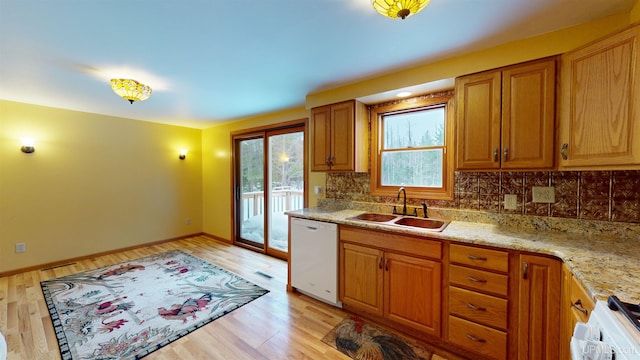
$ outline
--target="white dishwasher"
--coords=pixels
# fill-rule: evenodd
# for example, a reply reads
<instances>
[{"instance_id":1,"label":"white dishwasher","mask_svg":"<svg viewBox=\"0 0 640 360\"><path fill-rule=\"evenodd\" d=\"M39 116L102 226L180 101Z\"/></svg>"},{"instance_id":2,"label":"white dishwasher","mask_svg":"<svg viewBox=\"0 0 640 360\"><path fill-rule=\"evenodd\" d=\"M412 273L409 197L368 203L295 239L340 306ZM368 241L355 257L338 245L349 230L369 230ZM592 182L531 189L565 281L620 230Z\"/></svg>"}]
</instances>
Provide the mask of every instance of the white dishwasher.
<instances>
[{"instance_id":1,"label":"white dishwasher","mask_svg":"<svg viewBox=\"0 0 640 360\"><path fill-rule=\"evenodd\" d=\"M291 285L299 291L305 294L338 307L343 307L338 300L338 247L337 224L291 217L291 246L290 250L291 272Z\"/></svg>"}]
</instances>

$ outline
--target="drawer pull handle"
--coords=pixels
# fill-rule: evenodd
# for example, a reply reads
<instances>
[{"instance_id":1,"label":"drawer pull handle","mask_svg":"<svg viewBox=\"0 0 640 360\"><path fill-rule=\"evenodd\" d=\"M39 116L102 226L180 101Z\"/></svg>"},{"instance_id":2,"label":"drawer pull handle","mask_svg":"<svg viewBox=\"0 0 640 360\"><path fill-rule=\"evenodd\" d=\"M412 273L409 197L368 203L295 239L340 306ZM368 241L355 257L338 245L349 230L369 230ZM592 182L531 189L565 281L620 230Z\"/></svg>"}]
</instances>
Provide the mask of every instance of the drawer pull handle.
<instances>
[{"instance_id":1,"label":"drawer pull handle","mask_svg":"<svg viewBox=\"0 0 640 360\"><path fill-rule=\"evenodd\" d=\"M489 258L483 257L472 255L468 255L468 258L472 260L485 261L489 260L487 259Z\"/></svg>"},{"instance_id":2,"label":"drawer pull handle","mask_svg":"<svg viewBox=\"0 0 640 360\"><path fill-rule=\"evenodd\" d=\"M484 307L480 307L475 305L471 303L469 303L468 302L467 307L473 310L480 311L485 311L488 310Z\"/></svg>"},{"instance_id":3,"label":"drawer pull handle","mask_svg":"<svg viewBox=\"0 0 640 360\"><path fill-rule=\"evenodd\" d=\"M487 281L488 280L482 279L478 279L471 276L468 276L467 279L472 282L481 283L486 283Z\"/></svg>"},{"instance_id":4,"label":"drawer pull handle","mask_svg":"<svg viewBox=\"0 0 640 360\"><path fill-rule=\"evenodd\" d=\"M482 343L486 343L486 340L481 338L478 338L472 335L467 333L466 336L469 340L476 342Z\"/></svg>"},{"instance_id":5,"label":"drawer pull handle","mask_svg":"<svg viewBox=\"0 0 640 360\"><path fill-rule=\"evenodd\" d=\"M580 299L579 299L573 304L572 305L573 307L584 314L585 316L588 315L588 310L583 307Z\"/></svg>"}]
</instances>

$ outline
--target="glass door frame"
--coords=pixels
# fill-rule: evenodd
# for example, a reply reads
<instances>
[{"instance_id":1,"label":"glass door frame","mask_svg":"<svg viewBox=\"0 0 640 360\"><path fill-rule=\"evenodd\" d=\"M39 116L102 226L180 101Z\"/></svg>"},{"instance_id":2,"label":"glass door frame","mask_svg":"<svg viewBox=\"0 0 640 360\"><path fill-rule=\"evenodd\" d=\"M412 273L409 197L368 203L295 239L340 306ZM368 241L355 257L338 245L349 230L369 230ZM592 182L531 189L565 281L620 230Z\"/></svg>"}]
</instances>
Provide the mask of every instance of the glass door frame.
<instances>
[{"instance_id":1,"label":"glass door frame","mask_svg":"<svg viewBox=\"0 0 640 360\"><path fill-rule=\"evenodd\" d=\"M240 158L239 145L242 140L248 140L262 138L264 151L263 154L263 179L265 179L263 189L265 194L264 199L264 209L271 209L271 202L269 198L269 187L266 182L270 181L268 171L269 166L268 151L269 142L268 137L272 135L277 135L301 131L303 132L303 146L304 150L303 159L303 174L304 190L303 201L304 207L308 207L308 119L302 119L234 132L231 133L232 160L231 165L231 182L232 186L231 190L232 217L231 232L233 244L239 246L243 247L278 258L288 260L288 253L268 246L269 236L268 221L269 211L265 211L264 224L264 240L262 249L253 245L249 242L240 240L240 227L242 219L239 214L240 208L241 183L239 180L239 172Z\"/></svg>"}]
</instances>

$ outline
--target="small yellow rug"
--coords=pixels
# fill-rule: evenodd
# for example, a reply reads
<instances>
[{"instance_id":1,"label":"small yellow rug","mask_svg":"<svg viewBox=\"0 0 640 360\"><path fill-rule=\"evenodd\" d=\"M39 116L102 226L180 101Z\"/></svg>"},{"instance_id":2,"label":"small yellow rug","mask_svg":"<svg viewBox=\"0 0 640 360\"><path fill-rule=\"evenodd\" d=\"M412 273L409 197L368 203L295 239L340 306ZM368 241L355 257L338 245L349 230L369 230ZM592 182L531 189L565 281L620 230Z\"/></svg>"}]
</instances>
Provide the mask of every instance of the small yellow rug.
<instances>
[{"instance_id":1,"label":"small yellow rug","mask_svg":"<svg viewBox=\"0 0 640 360\"><path fill-rule=\"evenodd\" d=\"M356 316L350 316L343 320L322 339L323 342L356 360L395 360L399 359L410 360L446 360L408 338L399 335L381 328L374 324L364 320Z\"/></svg>"}]
</instances>

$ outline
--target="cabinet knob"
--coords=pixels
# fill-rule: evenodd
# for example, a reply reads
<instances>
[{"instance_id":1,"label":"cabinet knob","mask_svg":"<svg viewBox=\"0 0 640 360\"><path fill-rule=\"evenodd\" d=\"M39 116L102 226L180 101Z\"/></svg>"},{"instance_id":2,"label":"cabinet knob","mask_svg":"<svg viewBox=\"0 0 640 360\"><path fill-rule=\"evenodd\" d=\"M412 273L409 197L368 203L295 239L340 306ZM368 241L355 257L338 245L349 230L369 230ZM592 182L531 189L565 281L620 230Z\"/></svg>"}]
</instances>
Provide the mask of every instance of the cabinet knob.
<instances>
[{"instance_id":1,"label":"cabinet knob","mask_svg":"<svg viewBox=\"0 0 640 360\"><path fill-rule=\"evenodd\" d=\"M500 161L499 160L499 149L497 148L495 148L493 153L494 159L493 161L496 162Z\"/></svg>"},{"instance_id":2,"label":"cabinet knob","mask_svg":"<svg viewBox=\"0 0 640 360\"><path fill-rule=\"evenodd\" d=\"M508 160L509 149L505 147L503 151L503 154L504 162L507 162Z\"/></svg>"},{"instance_id":3,"label":"cabinet knob","mask_svg":"<svg viewBox=\"0 0 640 360\"><path fill-rule=\"evenodd\" d=\"M524 280L527 280L528 276L528 263L524 262L522 264L522 276Z\"/></svg>"},{"instance_id":4,"label":"cabinet knob","mask_svg":"<svg viewBox=\"0 0 640 360\"><path fill-rule=\"evenodd\" d=\"M565 160L569 159L566 153L567 147L568 149L568 144L566 143L564 143L561 148L561 151L560 151L562 159Z\"/></svg>"}]
</instances>

